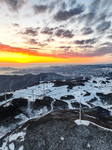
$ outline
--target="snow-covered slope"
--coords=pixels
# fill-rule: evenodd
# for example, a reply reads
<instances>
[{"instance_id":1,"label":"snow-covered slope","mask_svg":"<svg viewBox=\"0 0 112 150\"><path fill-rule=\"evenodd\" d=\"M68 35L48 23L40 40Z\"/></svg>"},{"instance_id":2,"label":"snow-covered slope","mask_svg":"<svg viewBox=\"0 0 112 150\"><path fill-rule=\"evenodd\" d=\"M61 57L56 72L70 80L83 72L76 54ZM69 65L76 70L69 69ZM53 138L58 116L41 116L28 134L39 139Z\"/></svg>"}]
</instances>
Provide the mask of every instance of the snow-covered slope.
<instances>
[{"instance_id":1,"label":"snow-covered slope","mask_svg":"<svg viewBox=\"0 0 112 150\"><path fill-rule=\"evenodd\" d=\"M14 145L11 141L20 137L22 142L24 138L25 131L23 131L15 135L14 132L24 124L28 121L32 120L33 119L38 119L52 112L57 111L65 110L66 111L72 110L76 113L75 115L77 120L79 117L79 105L81 102L81 106L82 118L92 122L99 125L99 127L102 126L106 128L112 128L112 79L100 77L93 77L82 80L61 81L47 82L42 82L38 85L37 85L24 89L6 93L8 95L1 94L0 97L0 125L1 123L0 130L0 137L2 142L0 150L7 150L7 143L11 150L15 150ZM22 150L23 148L22 146L18 148L18 150ZM12 96L7 96L10 95ZM100 122L102 121L103 123Z\"/></svg>"}]
</instances>

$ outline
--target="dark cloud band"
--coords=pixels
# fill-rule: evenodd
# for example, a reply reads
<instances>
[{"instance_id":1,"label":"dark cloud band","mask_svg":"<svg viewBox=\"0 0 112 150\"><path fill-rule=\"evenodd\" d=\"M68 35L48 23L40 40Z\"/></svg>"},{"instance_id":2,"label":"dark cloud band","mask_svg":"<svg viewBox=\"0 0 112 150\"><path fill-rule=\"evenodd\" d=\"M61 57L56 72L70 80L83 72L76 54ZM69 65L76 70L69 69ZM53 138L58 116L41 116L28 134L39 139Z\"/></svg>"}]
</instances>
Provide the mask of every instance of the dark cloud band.
<instances>
[{"instance_id":1,"label":"dark cloud band","mask_svg":"<svg viewBox=\"0 0 112 150\"><path fill-rule=\"evenodd\" d=\"M63 21L68 19L72 17L73 16L81 14L83 11L84 13L84 5L79 5L75 8L73 8L68 11L66 10L64 11L60 10L55 14L54 19L57 21Z\"/></svg>"}]
</instances>

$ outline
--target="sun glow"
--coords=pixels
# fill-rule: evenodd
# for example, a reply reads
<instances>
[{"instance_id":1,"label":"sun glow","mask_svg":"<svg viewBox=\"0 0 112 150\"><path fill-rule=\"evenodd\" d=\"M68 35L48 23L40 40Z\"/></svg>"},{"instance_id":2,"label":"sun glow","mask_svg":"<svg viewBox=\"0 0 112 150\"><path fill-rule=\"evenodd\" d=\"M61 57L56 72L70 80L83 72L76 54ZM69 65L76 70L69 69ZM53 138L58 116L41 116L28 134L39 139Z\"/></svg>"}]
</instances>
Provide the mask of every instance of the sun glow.
<instances>
[{"instance_id":1,"label":"sun glow","mask_svg":"<svg viewBox=\"0 0 112 150\"><path fill-rule=\"evenodd\" d=\"M83 57L67 57L63 58L62 56L55 57L57 56L42 56L32 55L20 53L5 52L1 52L0 55L0 62L3 63L19 63L17 64L22 63L93 63L97 62L98 63L102 61L104 61L104 57L95 57L91 58L87 57L81 58ZM105 63L107 60L109 59L105 59Z\"/></svg>"},{"instance_id":2,"label":"sun glow","mask_svg":"<svg viewBox=\"0 0 112 150\"><path fill-rule=\"evenodd\" d=\"M46 62L44 63L49 62L62 62L66 59L52 57L48 56L47 57L45 56L35 56L26 54L18 53L5 52L1 52L0 58L0 62L4 62L17 63L39 63L42 62L42 63Z\"/></svg>"}]
</instances>

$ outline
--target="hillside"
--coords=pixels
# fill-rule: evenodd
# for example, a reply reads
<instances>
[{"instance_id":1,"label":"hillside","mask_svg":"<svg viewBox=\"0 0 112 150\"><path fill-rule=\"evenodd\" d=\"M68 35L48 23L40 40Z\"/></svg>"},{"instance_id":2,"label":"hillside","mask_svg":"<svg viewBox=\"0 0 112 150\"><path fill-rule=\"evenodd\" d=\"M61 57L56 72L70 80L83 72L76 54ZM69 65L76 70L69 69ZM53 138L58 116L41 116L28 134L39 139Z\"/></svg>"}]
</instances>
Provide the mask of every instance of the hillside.
<instances>
[{"instance_id":1,"label":"hillside","mask_svg":"<svg viewBox=\"0 0 112 150\"><path fill-rule=\"evenodd\" d=\"M21 75L0 75L0 93L7 91L8 92L12 90L16 90L28 87L33 85L34 84L38 83L40 80L45 81L50 81L58 79L63 79L63 76L53 73L41 73L37 75L29 74L19 76Z\"/></svg>"},{"instance_id":2,"label":"hillside","mask_svg":"<svg viewBox=\"0 0 112 150\"><path fill-rule=\"evenodd\" d=\"M82 149L87 150L91 149L92 150L112 150L111 140L112 134L112 78L94 77L90 77L88 78L79 78L76 80L61 81L46 82L42 82L36 85L12 92L8 92L6 95L2 94L0 96L0 115L0 125L1 123L0 131L0 135L1 139L0 142L0 146L1 150L29 150L29 148L33 150L47 150L45 149L54 150L78 150ZM81 111L79 112L79 106Z\"/></svg>"}]
</instances>

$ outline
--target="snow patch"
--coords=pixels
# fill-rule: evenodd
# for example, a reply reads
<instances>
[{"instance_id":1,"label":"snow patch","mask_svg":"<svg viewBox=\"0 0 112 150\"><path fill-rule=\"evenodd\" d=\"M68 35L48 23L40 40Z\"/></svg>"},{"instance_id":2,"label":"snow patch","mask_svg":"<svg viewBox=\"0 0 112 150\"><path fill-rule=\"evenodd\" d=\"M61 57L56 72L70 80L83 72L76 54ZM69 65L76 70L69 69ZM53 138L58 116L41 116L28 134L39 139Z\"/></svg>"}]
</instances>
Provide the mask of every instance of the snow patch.
<instances>
[{"instance_id":1,"label":"snow patch","mask_svg":"<svg viewBox=\"0 0 112 150\"><path fill-rule=\"evenodd\" d=\"M87 146L89 148L92 146L88 143Z\"/></svg>"},{"instance_id":2,"label":"snow patch","mask_svg":"<svg viewBox=\"0 0 112 150\"><path fill-rule=\"evenodd\" d=\"M14 143L10 143L12 144L9 144L9 148L12 150L15 150L15 146Z\"/></svg>"},{"instance_id":3,"label":"snow patch","mask_svg":"<svg viewBox=\"0 0 112 150\"><path fill-rule=\"evenodd\" d=\"M64 138L62 135L60 138L63 142Z\"/></svg>"},{"instance_id":4,"label":"snow patch","mask_svg":"<svg viewBox=\"0 0 112 150\"><path fill-rule=\"evenodd\" d=\"M84 125L88 126L90 123L90 121L85 120L81 120L77 119L76 121L75 119L75 123L78 125Z\"/></svg>"},{"instance_id":5,"label":"snow patch","mask_svg":"<svg viewBox=\"0 0 112 150\"><path fill-rule=\"evenodd\" d=\"M24 132L18 132L20 133L16 133L12 135L12 133L9 138L9 142L17 140L19 137L20 140L18 141L24 141L24 138L26 133Z\"/></svg>"}]
</instances>

